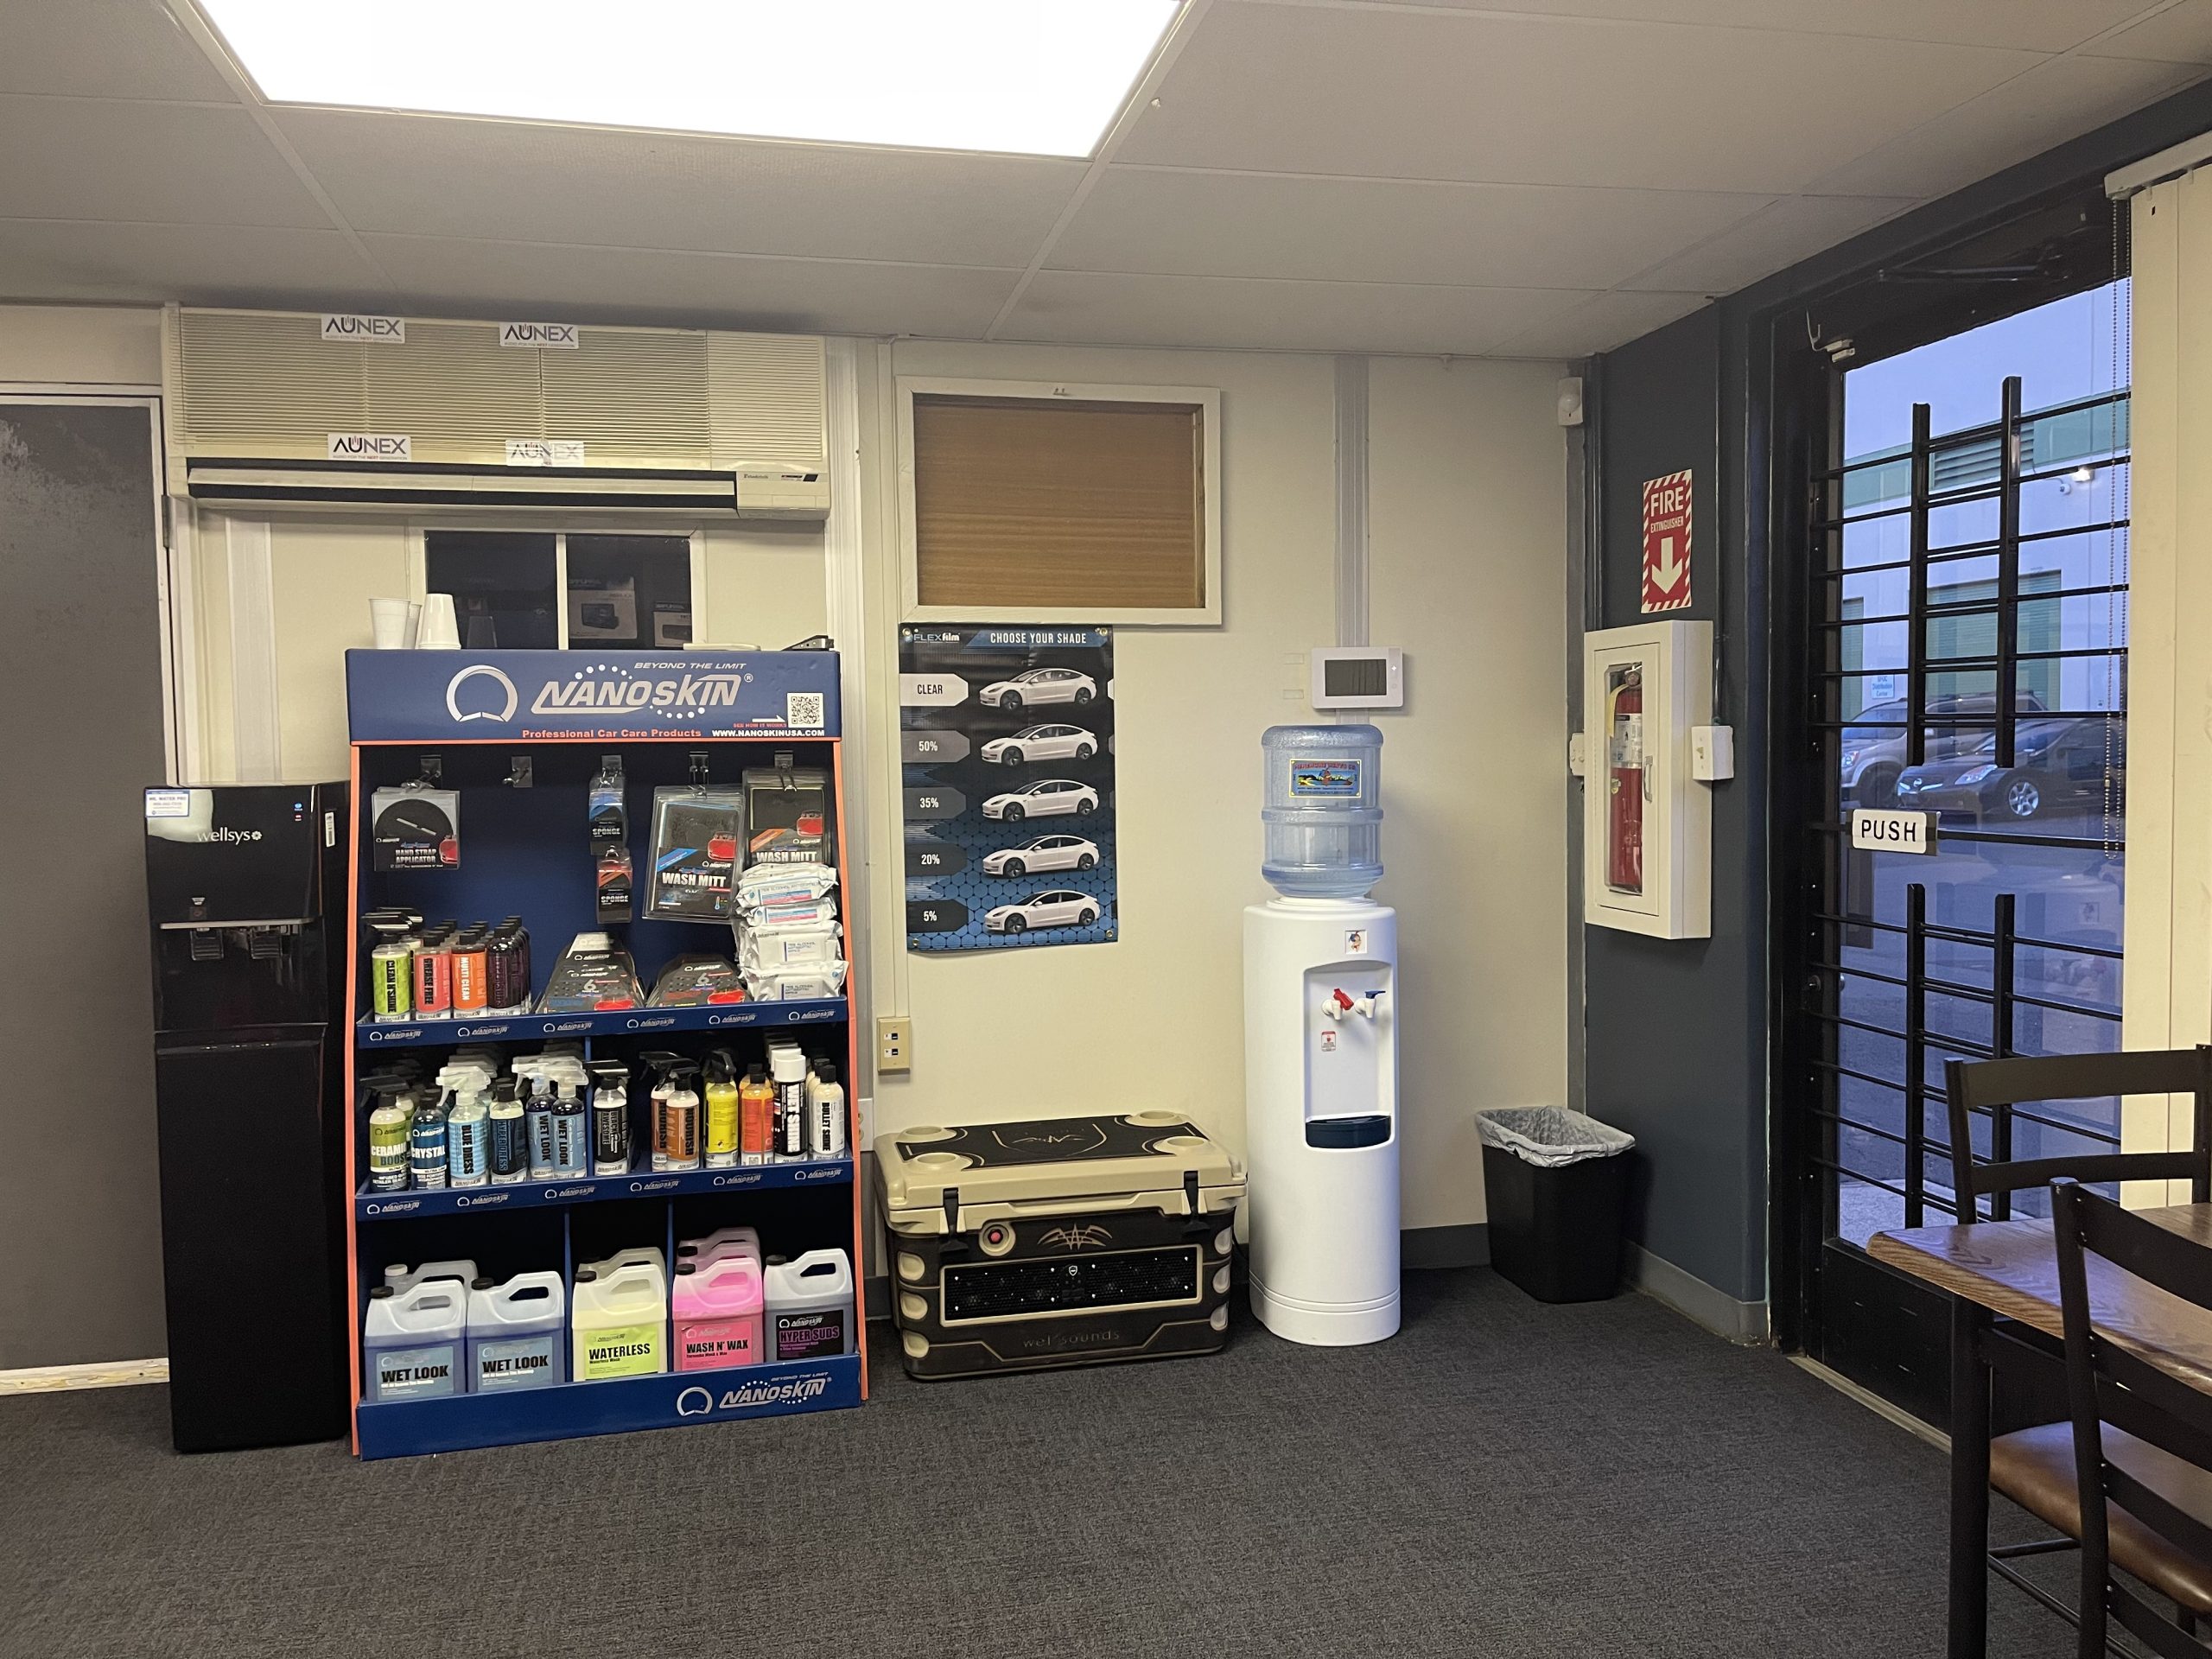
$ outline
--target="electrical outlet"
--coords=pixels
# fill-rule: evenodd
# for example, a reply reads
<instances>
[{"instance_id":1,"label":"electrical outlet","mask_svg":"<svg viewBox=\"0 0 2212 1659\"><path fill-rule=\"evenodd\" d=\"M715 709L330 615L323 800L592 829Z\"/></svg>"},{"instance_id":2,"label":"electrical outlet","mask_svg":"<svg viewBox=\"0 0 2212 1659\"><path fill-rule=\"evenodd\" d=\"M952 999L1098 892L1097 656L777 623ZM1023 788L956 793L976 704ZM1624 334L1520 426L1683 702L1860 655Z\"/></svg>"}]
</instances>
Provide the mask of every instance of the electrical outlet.
<instances>
[{"instance_id":1,"label":"electrical outlet","mask_svg":"<svg viewBox=\"0 0 2212 1659\"><path fill-rule=\"evenodd\" d=\"M877 1046L876 1069L878 1072L905 1072L911 1069L911 1028L909 1021L902 1016L880 1016L876 1022Z\"/></svg>"}]
</instances>

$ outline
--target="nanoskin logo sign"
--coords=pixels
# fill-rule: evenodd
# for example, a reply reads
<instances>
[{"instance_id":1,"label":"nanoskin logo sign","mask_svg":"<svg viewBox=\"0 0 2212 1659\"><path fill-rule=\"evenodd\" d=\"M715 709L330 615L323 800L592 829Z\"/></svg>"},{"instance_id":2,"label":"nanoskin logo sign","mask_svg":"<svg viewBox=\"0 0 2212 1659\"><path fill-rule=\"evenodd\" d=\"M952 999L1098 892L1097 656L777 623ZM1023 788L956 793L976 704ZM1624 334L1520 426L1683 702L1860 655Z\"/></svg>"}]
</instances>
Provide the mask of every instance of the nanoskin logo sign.
<instances>
[{"instance_id":1,"label":"nanoskin logo sign","mask_svg":"<svg viewBox=\"0 0 2212 1659\"><path fill-rule=\"evenodd\" d=\"M806 1404L826 1395L831 1378L821 1373L772 1382L750 1382L726 1391L717 1399L710 1390L696 1385L684 1389L677 1397L675 1408L677 1417L709 1414L714 1412Z\"/></svg>"},{"instance_id":2,"label":"nanoskin logo sign","mask_svg":"<svg viewBox=\"0 0 2212 1659\"><path fill-rule=\"evenodd\" d=\"M688 710L736 705L745 677L735 671L653 680L579 676L565 682L549 682L539 690L530 706L532 714L646 709Z\"/></svg>"},{"instance_id":3,"label":"nanoskin logo sign","mask_svg":"<svg viewBox=\"0 0 2212 1659\"><path fill-rule=\"evenodd\" d=\"M509 721L514 716L518 700L518 690L505 671L487 664L479 664L463 669L449 681L445 697L449 714L457 723L484 720ZM460 699L461 690L472 680L480 678L493 683L504 694L504 702L498 709L480 709L464 712Z\"/></svg>"}]
</instances>

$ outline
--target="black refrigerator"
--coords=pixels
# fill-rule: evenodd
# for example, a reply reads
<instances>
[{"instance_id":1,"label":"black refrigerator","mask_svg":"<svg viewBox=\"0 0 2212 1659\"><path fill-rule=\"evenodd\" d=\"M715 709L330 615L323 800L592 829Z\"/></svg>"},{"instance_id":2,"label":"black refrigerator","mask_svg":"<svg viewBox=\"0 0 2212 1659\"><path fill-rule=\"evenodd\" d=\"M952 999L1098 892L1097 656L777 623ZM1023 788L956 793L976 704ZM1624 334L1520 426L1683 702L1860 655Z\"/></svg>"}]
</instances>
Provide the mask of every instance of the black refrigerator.
<instances>
[{"instance_id":1,"label":"black refrigerator","mask_svg":"<svg viewBox=\"0 0 2212 1659\"><path fill-rule=\"evenodd\" d=\"M342 1165L345 921L348 912L346 785L318 784L149 789L145 794L147 874L155 969L156 1077L173 1440L180 1452L226 1450L334 1439L346 1432L348 1413Z\"/></svg>"}]
</instances>

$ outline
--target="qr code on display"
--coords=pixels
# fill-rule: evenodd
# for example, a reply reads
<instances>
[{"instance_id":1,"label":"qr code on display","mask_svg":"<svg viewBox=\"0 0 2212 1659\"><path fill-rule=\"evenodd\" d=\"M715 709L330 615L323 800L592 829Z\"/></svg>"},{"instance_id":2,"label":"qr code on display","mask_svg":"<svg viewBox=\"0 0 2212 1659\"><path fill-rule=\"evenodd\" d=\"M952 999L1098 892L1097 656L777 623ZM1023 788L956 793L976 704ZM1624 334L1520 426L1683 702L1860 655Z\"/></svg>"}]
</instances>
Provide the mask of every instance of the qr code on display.
<instances>
[{"instance_id":1,"label":"qr code on display","mask_svg":"<svg viewBox=\"0 0 2212 1659\"><path fill-rule=\"evenodd\" d=\"M788 693L786 696L786 726L794 728L822 728L825 721L824 695L818 692L806 693Z\"/></svg>"}]
</instances>

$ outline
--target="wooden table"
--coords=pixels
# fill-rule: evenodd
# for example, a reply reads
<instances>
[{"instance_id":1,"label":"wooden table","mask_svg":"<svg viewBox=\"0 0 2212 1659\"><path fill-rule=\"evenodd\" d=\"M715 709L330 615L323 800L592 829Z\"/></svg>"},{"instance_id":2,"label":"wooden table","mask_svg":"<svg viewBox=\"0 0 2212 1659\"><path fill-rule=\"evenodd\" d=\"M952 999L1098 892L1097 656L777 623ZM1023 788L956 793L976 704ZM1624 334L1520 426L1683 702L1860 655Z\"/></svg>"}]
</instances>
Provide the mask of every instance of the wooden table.
<instances>
[{"instance_id":1,"label":"wooden table","mask_svg":"<svg viewBox=\"0 0 2212 1659\"><path fill-rule=\"evenodd\" d=\"M1948 1654L1951 1659L1983 1659L1986 1655L1991 1322L1993 1316L2012 1319L2055 1338L2063 1336L2055 1243L2048 1220L2023 1219L1876 1233L1866 1246L1872 1257L1954 1296L1951 1336L1951 1513ZM2212 1393L2212 1315L2117 1271L2096 1257L2088 1262L2094 1324L2116 1344L2198 1388ZM2212 1247L2212 1205L2183 1205L2139 1212L2192 1241Z\"/></svg>"}]
</instances>

